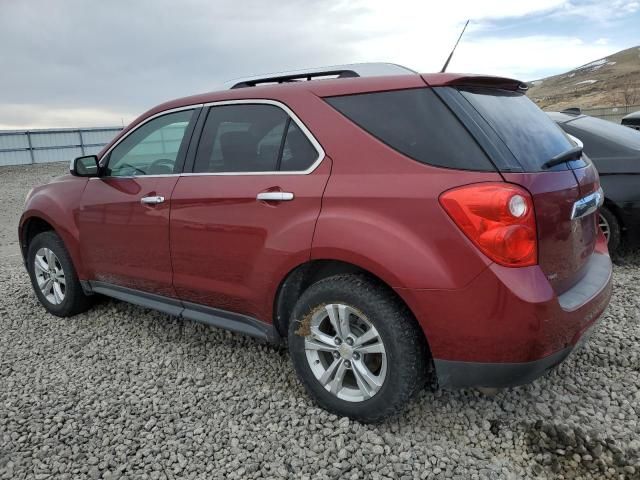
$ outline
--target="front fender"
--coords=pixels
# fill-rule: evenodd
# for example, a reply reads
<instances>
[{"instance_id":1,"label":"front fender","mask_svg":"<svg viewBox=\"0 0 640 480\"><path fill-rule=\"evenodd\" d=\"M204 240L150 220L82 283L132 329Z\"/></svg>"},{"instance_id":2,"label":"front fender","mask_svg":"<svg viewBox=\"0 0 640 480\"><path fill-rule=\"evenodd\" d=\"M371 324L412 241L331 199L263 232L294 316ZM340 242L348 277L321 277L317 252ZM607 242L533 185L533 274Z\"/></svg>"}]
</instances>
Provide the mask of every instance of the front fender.
<instances>
[{"instance_id":1,"label":"front fender","mask_svg":"<svg viewBox=\"0 0 640 480\"><path fill-rule=\"evenodd\" d=\"M85 279L85 274L80 254L79 243L78 215L81 197L87 182L87 178L75 177L68 175L56 179L49 184L36 188L29 197L25 205L25 209L20 219L18 229L20 244L23 255L26 258L26 228L30 221L36 218L47 222L62 239L70 255L75 268L80 279Z\"/></svg>"}]
</instances>

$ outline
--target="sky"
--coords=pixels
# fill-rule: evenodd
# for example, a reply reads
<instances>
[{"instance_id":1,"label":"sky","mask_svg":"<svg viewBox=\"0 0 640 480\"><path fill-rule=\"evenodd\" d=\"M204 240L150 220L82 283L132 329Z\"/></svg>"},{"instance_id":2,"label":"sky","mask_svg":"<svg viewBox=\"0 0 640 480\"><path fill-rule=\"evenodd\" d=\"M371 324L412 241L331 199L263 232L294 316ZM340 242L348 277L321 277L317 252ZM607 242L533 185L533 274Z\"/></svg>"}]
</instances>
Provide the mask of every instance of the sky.
<instances>
[{"instance_id":1,"label":"sky","mask_svg":"<svg viewBox=\"0 0 640 480\"><path fill-rule=\"evenodd\" d=\"M537 0L532 2L509 0L458 0L449 2L426 0L95 0L0 0L0 129L126 125L140 113L169 99L218 89L225 81L245 76L311 67L361 62L384 61L401 64L422 72L439 71L467 19L472 20L449 66L449 71L503 75L527 81L560 73L640 43L640 0Z\"/></svg>"}]
</instances>

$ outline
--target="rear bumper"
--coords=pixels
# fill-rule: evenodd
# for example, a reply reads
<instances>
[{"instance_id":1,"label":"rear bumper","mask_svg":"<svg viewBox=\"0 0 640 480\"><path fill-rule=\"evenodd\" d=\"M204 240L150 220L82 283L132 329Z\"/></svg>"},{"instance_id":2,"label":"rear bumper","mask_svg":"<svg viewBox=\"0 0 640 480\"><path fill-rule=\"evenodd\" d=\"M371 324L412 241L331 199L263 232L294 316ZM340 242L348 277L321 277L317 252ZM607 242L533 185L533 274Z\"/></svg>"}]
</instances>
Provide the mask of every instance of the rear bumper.
<instances>
[{"instance_id":1,"label":"rear bumper","mask_svg":"<svg viewBox=\"0 0 640 480\"><path fill-rule=\"evenodd\" d=\"M457 388L480 387L504 388L527 384L542 376L563 362L570 354L584 345L593 331L596 324L592 324L590 328L581 335L577 343L538 360L518 363L495 363L463 362L447 360L434 360L435 367L438 377L438 385L443 388Z\"/></svg>"},{"instance_id":2,"label":"rear bumper","mask_svg":"<svg viewBox=\"0 0 640 480\"><path fill-rule=\"evenodd\" d=\"M515 363L494 363L464 362L448 360L434 360L439 386L445 388L486 387L504 388L529 383L536 379L555 367L567 358L574 347L568 347L542 359L529 362Z\"/></svg>"},{"instance_id":3,"label":"rear bumper","mask_svg":"<svg viewBox=\"0 0 640 480\"><path fill-rule=\"evenodd\" d=\"M516 269L492 265L462 290L398 290L418 319L428 340L434 362L439 385L445 387L507 387L531 382L564 360L596 322L608 305L611 295L611 262L608 254L595 252L583 279L562 295L556 295L541 269L537 266Z\"/></svg>"}]
</instances>

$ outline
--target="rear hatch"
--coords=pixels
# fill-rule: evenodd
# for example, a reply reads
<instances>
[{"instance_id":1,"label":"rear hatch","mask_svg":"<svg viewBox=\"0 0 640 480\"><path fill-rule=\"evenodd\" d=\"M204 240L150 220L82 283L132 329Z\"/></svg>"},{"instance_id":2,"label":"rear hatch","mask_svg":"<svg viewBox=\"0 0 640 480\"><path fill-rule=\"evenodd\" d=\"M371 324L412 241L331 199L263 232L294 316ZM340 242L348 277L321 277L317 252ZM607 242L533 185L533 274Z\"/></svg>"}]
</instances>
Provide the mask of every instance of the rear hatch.
<instances>
[{"instance_id":1,"label":"rear hatch","mask_svg":"<svg viewBox=\"0 0 640 480\"><path fill-rule=\"evenodd\" d=\"M566 134L520 91L483 87L461 86L436 88L445 102L450 106L489 154L505 180L526 188L533 197L538 237L538 262L557 294L561 294L580 280L584 275L587 263L594 250L597 237L597 212L591 212L578 218L571 218L575 203L600 189L597 171L586 157L575 150L569 161L562 161L558 156L577 147ZM547 162L555 157L561 162L551 166Z\"/></svg>"}]
</instances>

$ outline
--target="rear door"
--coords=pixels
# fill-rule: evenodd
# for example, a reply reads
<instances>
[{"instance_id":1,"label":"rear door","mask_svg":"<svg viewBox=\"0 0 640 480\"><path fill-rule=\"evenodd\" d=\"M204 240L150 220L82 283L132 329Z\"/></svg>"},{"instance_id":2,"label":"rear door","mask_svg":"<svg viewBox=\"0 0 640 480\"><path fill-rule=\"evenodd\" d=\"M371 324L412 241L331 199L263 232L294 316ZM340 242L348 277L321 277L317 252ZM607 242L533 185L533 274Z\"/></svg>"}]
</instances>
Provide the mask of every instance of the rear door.
<instances>
[{"instance_id":1,"label":"rear door","mask_svg":"<svg viewBox=\"0 0 640 480\"><path fill-rule=\"evenodd\" d=\"M176 295L184 301L244 314L263 320L271 318L273 296L281 280L289 270L309 259L313 233L320 210L322 195L330 173L330 158L325 158L322 148L300 121L283 105L268 101L239 101L212 106L208 111L201 134L191 173L182 175L173 191L170 235Z\"/></svg>"},{"instance_id":2,"label":"rear door","mask_svg":"<svg viewBox=\"0 0 640 480\"><path fill-rule=\"evenodd\" d=\"M506 169L499 167L505 180L525 187L533 196L538 232L539 264L557 293L563 293L582 278L587 262L594 250L597 237L597 211L574 218L574 204L599 188L597 172L589 160L585 157L549 167L545 164L554 157L569 150L575 146L560 128L522 93L488 88L464 88L459 91L483 129L503 143L507 148L506 153L516 160L518 168Z\"/></svg>"}]
</instances>

